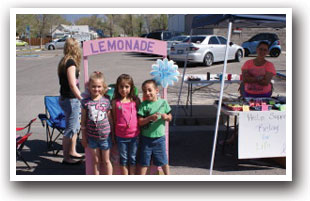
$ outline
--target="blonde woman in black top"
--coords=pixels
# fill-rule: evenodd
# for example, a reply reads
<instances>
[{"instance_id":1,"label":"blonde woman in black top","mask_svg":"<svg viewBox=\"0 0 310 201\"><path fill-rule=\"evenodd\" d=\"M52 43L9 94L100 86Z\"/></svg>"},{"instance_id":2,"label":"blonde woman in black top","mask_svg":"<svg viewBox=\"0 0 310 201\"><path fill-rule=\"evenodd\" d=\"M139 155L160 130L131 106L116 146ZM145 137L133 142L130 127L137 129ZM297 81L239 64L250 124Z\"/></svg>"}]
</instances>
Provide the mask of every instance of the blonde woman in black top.
<instances>
[{"instance_id":1,"label":"blonde woman in black top","mask_svg":"<svg viewBox=\"0 0 310 201\"><path fill-rule=\"evenodd\" d=\"M63 140L63 164L77 164L81 161L73 159L81 159L84 157L76 151L76 146L77 134L80 128L80 123L79 119L80 111L80 101L82 98L79 88L78 80L80 72L80 68L81 58L82 57L79 42L73 38L68 38L65 43L64 50L64 55L60 62L58 66L58 74L60 86L60 98L59 102L65 114L66 126L64 133Z\"/></svg>"}]
</instances>

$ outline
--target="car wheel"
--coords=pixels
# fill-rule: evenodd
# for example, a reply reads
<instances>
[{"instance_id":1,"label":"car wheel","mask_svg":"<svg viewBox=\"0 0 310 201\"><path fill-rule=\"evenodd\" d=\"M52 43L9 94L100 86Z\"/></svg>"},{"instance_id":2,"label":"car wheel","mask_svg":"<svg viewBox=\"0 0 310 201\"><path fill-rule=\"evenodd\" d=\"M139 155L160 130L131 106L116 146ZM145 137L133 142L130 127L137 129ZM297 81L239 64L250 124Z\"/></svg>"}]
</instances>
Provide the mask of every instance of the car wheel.
<instances>
[{"instance_id":1,"label":"car wheel","mask_svg":"<svg viewBox=\"0 0 310 201\"><path fill-rule=\"evenodd\" d=\"M248 49L244 49L245 53L245 57L248 57L250 53Z\"/></svg>"},{"instance_id":2,"label":"car wheel","mask_svg":"<svg viewBox=\"0 0 310 201\"><path fill-rule=\"evenodd\" d=\"M240 62L242 58L242 52L239 48L239 51L238 49L235 55L235 60L236 62Z\"/></svg>"},{"instance_id":3,"label":"car wheel","mask_svg":"<svg viewBox=\"0 0 310 201\"><path fill-rule=\"evenodd\" d=\"M213 63L213 57L212 52L211 54L210 52L206 54L204 58L204 65L207 66L211 66Z\"/></svg>"},{"instance_id":4,"label":"car wheel","mask_svg":"<svg viewBox=\"0 0 310 201\"><path fill-rule=\"evenodd\" d=\"M56 48L52 45L49 45L48 48L48 50L54 50Z\"/></svg>"},{"instance_id":5,"label":"car wheel","mask_svg":"<svg viewBox=\"0 0 310 201\"><path fill-rule=\"evenodd\" d=\"M270 56L273 57L278 57L280 54L281 53L279 49L275 48L270 51Z\"/></svg>"}]
</instances>

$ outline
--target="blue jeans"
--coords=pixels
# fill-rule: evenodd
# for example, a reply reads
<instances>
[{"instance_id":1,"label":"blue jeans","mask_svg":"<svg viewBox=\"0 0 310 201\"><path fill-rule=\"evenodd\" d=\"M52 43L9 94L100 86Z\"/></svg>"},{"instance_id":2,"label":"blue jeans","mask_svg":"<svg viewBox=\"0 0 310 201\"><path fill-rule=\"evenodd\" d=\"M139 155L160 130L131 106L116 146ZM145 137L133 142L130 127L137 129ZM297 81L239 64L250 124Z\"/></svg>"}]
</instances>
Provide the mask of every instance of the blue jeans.
<instances>
[{"instance_id":1,"label":"blue jeans","mask_svg":"<svg viewBox=\"0 0 310 201\"><path fill-rule=\"evenodd\" d=\"M162 166L168 164L168 161L166 151L166 143L165 136L164 136L157 138L152 138L146 137L141 135L141 146L139 162L141 166L150 166L150 162L152 158L155 166Z\"/></svg>"},{"instance_id":2,"label":"blue jeans","mask_svg":"<svg viewBox=\"0 0 310 201\"><path fill-rule=\"evenodd\" d=\"M80 114L80 101L76 98L64 98L60 97L59 102L60 105L64 112L65 116L66 127L64 132L64 136L70 138L72 138L74 134L77 134L80 128L80 122L79 118Z\"/></svg>"},{"instance_id":3,"label":"blue jeans","mask_svg":"<svg viewBox=\"0 0 310 201\"><path fill-rule=\"evenodd\" d=\"M136 165L136 157L138 145L138 141L137 137L131 138L123 138L116 136L117 143L120 156L120 164L121 166L125 166L129 165L132 166Z\"/></svg>"},{"instance_id":4,"label":"blue jeans","mask_svg":"<svg viewBox=\"0 0 310 201\"><path fill-rule=\"evenodd\" d=\"M110 149L112 144L111 145L111 140L110 135L108 138L104 139L97 138L91 137L88 136L87 139L88 143L88 147L92 149L96 149L99 148L101 150L106 150Z\"/></svg>"}]
</instances>

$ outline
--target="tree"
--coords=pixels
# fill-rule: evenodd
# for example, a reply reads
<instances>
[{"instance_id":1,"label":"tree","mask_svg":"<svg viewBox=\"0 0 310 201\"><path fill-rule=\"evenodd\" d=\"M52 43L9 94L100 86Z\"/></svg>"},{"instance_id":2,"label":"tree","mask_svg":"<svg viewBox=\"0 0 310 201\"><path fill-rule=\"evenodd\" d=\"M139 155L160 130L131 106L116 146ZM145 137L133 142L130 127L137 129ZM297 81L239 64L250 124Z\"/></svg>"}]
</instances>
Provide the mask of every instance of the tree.
<instances>
[{"instance_id":1,"label":"tree","mask_svg":"<svg viewBox=\"0 0 310 201\"><path fill-rule=\"evenodd\" d=\"M36 24L36 15L32 14L17 14L16 17L16 35L18 35L20 37L26 37L26 26L29 25L31 29L30 28L31 33L34 33L34 28Z\"/></svg>"},{"instance_id":2,"label":"tree","mask_svg":"<svg viewBox=\"0 0 310 201\"><path fill-rule=\"evenodd\" d=\"M154 15L149 15L143 14L145 15L142 15L144 19L144 23L146 28L146 32L148 33L153 31L152 26L153 25L151 25L154 18Z\"/></svg>"},{"instance_id":3,"label":"tree","mask_svg":"<svg viewBox=\"0 0 310 201\"><path fill-rule=\"evenodd\" d=\"M144 19L143 15L134 15L133 17L133 21L134 35L138 36L142 35L144 26L143 27L144 23Z\"/></svg>"},{"instance_id":4,"label":"tree","mask_svg":"<svg viewBox=\"0 0 310 201\"><path fill-rule=\"evenodd\" d=\"M161 14L159 15L155 15L153 19L152 20L151 25L154 31L155 30L166 30L168 27L168 16L165 14Z\"/></svg>"},{"instance_id":5,"label":"tree","mask_svg":"<svg viewBox=\"0 0 310 201\"><path fill-rule=\"evenodd\" d=\"M38 14L40 15L36 15L36 21L37 21L36 25L37 33L37 37L40 37L40 46L42 47L43 44L42 43L43 38L44 38L52 32L52 30L53 26L61 24L70 24L69 22L64 19L61 15L47 14Z\"/></svg>"},{"instance_id":6,"label":"tree","mask_svg":"<svg viewBox=\"0 0 310 201\"><path fill-rule=\"evenodd\" d=\"M109 33L110 38L111 37L120 35L119 34L119 28L120 30L119 26L120 22L122 19L121 20L121 15L112 14L109 14L105 15L107 18L105 22L104 23L103 28L106 33Z\"/></svg>"},{"instance_id":7,"label":"tree","mask_svg":"<svg viewBox=\"0 0 310 201\"><path fill-rule=\"evenodd\" d=\"M76 25L87 25L93 28L98 29L102 28L103 24L103 22L102 18L101 18L96 14L94 14L89 17L85 17L81 18L76 21L75 22Z\"/></svg>"},{"instance_id":8,"label":"tree","mask_svg":"<svg viewBox=\"0 0 310 201\"><path fill-rule=\"evenodd\" d=\"M61 15L47 14L36 14L38 15L32 14L17 14L16 17L16 35L21 37L24 38L26 37L26 27L29 26L30 28L30 37L40 37L41 39L41 46L42 44L42 38L43 38L50 34L54 25L65 24L71 24L65 20Z\"/></svg>"},{"instance_id":9,"label":"tree","mask_svg":"<svg viewBox=\"0 0 310 201\"><path fill-rule=\"evenodd\" d=\"M134 36L133 31L133 15L129 14L124 14L126 15L121 15L121 20L119 24L119 26L123 29L123 33L126 35Z\"/></svg>"}]
</instances>

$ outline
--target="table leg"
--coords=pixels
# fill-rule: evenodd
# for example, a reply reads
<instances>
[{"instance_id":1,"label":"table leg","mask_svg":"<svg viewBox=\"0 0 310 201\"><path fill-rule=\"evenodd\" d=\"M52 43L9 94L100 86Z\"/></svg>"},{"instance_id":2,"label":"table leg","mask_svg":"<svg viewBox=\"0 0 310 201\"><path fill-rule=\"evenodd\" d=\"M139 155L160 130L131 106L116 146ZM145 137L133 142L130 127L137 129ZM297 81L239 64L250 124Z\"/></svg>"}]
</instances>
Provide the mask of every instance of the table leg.
<instances>
[{"instance_id":1,"label":"table leg","mask_svg":"<svg viewBox=\"0 0 310 201\"><path fill-rule=\"evenodd\" d=\"M186 108L187 108L190 97L190 84L188 84L187 96L186 103Z\"/></svg>"},{"instance_id":2,"label":"table leg","mask_svg":"<svg viewBox=\"0 0 310 201\"><path fill-rule=\"evenodd\" d=\"M237 121L238 120L237 116L233 117L235 118L234 121L234 134L236 138L238 135Z\"/></svg>"},{"instance_id":3,"label":"table leg","mask_svg":"<svg viewBox=\"0 0 310 201\"><path fill-rule=\"evenodd\" d=\"M225 154L225 148L226 142L228 138L229 134L230 121L230 117L228 114L227 116L226 131L225 139L224 140L222 149L222 153Z\"/></svg>"},{"instance_id":4,"label":"table leg","mask_svg":"<svg viewBox=\"0 0 310 201\"><path fill-rule=\"evenodd\" d=\"M190 84L190 116L192 116L192 92L193 94L192 88L192 84Z\"/></svg>"}]
</instances>

